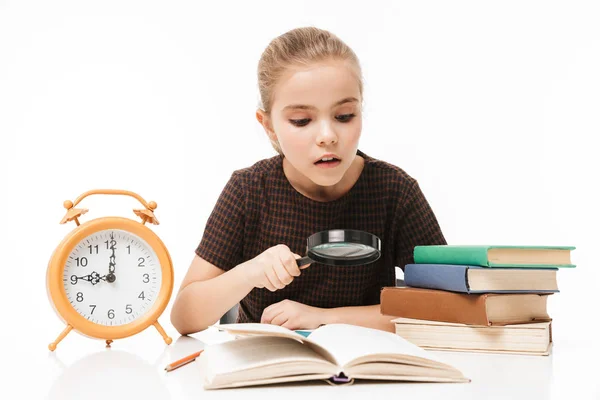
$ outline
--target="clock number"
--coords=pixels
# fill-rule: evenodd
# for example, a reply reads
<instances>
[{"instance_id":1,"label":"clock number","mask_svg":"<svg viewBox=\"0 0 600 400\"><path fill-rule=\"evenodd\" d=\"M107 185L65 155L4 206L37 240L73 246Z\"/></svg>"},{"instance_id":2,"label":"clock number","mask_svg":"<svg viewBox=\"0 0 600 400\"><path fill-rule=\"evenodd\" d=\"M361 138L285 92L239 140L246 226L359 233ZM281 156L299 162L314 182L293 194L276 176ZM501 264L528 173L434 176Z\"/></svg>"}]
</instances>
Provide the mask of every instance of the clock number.
<instances>
[{"instance_id":1,"label":"clock number","mask_svg":"<svg viewBox=\"0 0 600 400\"><path fill-rule=\"evenodd\" d=\"M131 247L129 244L128 246L125 247L128 249L128 254L132 254L130 253Z\"/></svg>"},{"instance_id":2,"label":"clock number","mask_svg":"<svg viewBox=\"0 0 600 400\"><path fill-rule=\"evenodd\" d=\"M139 258L138 259L138 267L145 267L145 265L143 264L145 260L143 259L145 258L141 257Z\"/></svg>"},{"instance_id":3,"label":"clock number","mask_svg":"<svg viewBox=\"0 0 600 400\"><path fill-rule=\"evenodd\" d=\"M109 311L108 309L108 318L110 319L114 319L115 315L114 313L114 309L110 309Z\"/></svg>"},{"instance_id":4,"label":"clock number","mask_svg":"<svg viewBox=\"0 0 600 400\"><path fill-rule=\"evenodd\" d=\"M77 267L78 266L86 267L88 263L88 261L86 257L78 257L74 260L76 260Z\"/></svg>"},{"instance_id":5,"label":"clock number","mask_svg":"<svg viewBox=\"0 0 600 400\"><path fill-rule=\"evenodd\" d=\"M98 249L99 249L98 245L93 246L91 245L88 246L90 253L90 255L93 254L93 250L95 247L95 254L98 254Z\"/></svg>"},{"instance_id":6,"label":"clock number","mask_svg":"<svg viewBox=\"0 0 600 400\"><path fill-rule=\"evenodd\" d=\"M77 292L76 299L77 302L82 302L84 298L83 297L83 293L81 292Z\"/></svg>"},{"instance_id":7,"label":"clock number","mask_svg":"<svg viewBox=\"0 0 600 400\"><path fill-rule=\"evenodd\" d=\"M149 274L145 273L147 274L143 274L143 282L145 283L149 283Z\"/></svg>"},{"instance_id":8,"label":"clock number","mask_svg":"<svg viewBox=\"0 0 600 400\"><path fill-rule=\"evenodd\" d=\"M108 240L104 242L106 244L106 248L107 250L110 249L116 245L116 241L113 239L112 238L109 242ZM115 248L116 250L116 247Z\"/></svg>"},{"instance_id":9,"label":"clock number","mask_svg":"<svg viewBox=\"0 0 600 400\"><path fill-rule=\"evenodd\" d=\"M144 292L143 290L138 297L139 298L143 300L145 299Z\"/></svg>"},{"instance_id":10,"label":"clock number","mask_svg":"<svg viewBox=\"0 0 600 400\"><path fill-rule=\"evenodd\" d=\"M75 275L71 275L70 280L72 285L75 285L77 282L77 276Z\"/></svg>"},{"instance_id":11,"label":"clock number","mask_svg":"<svg viewBox=\"0 0 600 400\"><path fill-rule=\"evenodd\" d=\"M90 305L88 306L92 308L92 310L90 314L94 314L93 313L96 307L96 305Z\"/></svg>"},{"instance_id":12,"label":"clock number","mask_svg":"<svg viewBox=\"0 0 600 400\"><path fill-rule=\"evenodd\" d=\"M126 307L126 312L127 314L131 314L132 313L132 309L131 304L127 304Z\"/></svg>"}]
</instances>

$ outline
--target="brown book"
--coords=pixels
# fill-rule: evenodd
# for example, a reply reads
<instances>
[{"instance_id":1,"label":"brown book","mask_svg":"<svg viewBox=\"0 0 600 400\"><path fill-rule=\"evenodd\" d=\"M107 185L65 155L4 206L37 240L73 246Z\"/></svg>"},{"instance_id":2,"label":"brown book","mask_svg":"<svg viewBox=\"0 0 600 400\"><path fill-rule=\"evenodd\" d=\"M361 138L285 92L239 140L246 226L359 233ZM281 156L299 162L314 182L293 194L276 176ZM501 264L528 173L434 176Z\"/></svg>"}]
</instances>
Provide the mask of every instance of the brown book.
<instances>
[{"instance_id":1,"label":"brown book","mask_svg":"<svg viewBox=\"0 0 600 400\"><path fill-rule=\"evenodd\" d=\"M381 292L380 301L380 307L382 315L415 319L484 326L517 324L537 322L552 321L547 312L547 299L550 294L535 294L531 293L519 294L494 294L490 293L478 294L467 294L438 290L409 287L384 287Z\"/></svg>"}]
</instances>

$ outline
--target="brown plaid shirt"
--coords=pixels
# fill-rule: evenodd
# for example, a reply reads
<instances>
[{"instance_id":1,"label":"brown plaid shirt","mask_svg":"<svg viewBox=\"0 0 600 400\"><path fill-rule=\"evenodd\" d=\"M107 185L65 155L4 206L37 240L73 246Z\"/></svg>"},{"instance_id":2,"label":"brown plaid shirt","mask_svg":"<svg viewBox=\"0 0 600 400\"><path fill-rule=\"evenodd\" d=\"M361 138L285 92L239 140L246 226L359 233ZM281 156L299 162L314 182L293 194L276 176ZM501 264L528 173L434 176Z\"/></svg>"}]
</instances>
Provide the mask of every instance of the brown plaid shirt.
<instances>
[{"instance_id":1,"label":"brown plaid shirt","mask_svg":"<svg viewBox=\"0 0 600 400\"><path fill-rule=\"evenodd\" d=\"M319 202L306 197L295 190L284 174L281 155L260 161L250 167L235 171L224 188L207 222L203 236L196 250L198 256L226 271L258 255L274 245L285 244L295 253L305 256L307 238L315 232L331 229L349 229L362 230L376 235L381 239L382 255L375 263L356 267L330 266L314 262L282 290L271 292L267 289L254 289L240 302L238 322L259 322L264 309L274 303L288 299L316 307L325 308L379 304L381 287L395 285L395 266L402 267L413 262L413 250L416 245L447 244L435 216L416 180L397 167L370 157L359 150L357 154L365 159L364 168L358 180L349 192L335 201Z\"/></svg>"}]
</instances>

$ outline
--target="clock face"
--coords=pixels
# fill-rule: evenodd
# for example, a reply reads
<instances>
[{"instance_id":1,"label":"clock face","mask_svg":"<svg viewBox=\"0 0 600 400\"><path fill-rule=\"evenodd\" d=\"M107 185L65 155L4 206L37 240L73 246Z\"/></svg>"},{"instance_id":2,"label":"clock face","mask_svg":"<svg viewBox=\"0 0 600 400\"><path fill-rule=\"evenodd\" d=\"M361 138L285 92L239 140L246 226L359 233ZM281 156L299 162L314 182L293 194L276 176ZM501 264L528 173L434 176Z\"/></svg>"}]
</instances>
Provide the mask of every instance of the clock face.
<instances>
[{"instance_id":1,"label":"clock face","mask_svg":"<svg viewBox=\"0 0 600 400\"><path fill-rule=\"evenodd\" d=\"M117 326L127 324L142 316L151 309L158 296L162 280L161 265L155 252L143 239L127 231L116 229L98 231L90 235L75 245L67 259L63 275L63 284L70 304L78 313L91 322L107 326Z\"/></svg>"}]
</instances>

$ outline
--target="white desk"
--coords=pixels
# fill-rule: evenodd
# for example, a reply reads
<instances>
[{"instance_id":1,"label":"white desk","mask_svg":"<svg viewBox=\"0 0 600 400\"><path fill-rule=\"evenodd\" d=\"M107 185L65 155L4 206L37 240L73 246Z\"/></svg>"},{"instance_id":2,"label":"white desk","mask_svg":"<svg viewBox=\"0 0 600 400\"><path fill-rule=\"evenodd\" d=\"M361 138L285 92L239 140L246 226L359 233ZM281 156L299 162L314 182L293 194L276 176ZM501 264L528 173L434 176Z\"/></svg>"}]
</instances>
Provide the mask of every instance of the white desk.
<instances>
[{"instance_id":1,"label":"white desk","mask_svg":"<svg viewBox=\"0 0 600 400\"><path fill-rule=\"evenodd\" d=\"M228 335L211 329L188 337L174 337L174 343L167 347L156 332L148 329L138 336L114 342L111 349L104 348L103 342L89 339L72 333L62 342L54 353L47 351L40 339L40 331L35 336L35 346L30 346L30 354L23 354L23 349L6 342L4 353L23 356L12 357L14 365L9 371L5 366L0 389L0 398L42 398L66 400L71 399L100 399L104 400L127 399L236 399L253 398L286 400L342 396L343 400L375 398L418 399L523 399L534 400L574 398L581 399L600 399L600 368L595 364L600 354L597 347L591 348L567 339L557 341L550 356L527 356L439 352L435 354L462 370L473 382L464 384L393 383L371 383L359 380L352 386L334 387L323 382L205 391L200 382L199 364L195 362L169 373L163 370L165 365L203 348L205 344L228 340ZM48 344L55 335L52 331L46 334Z\"/></svg>"}]
</instances>

